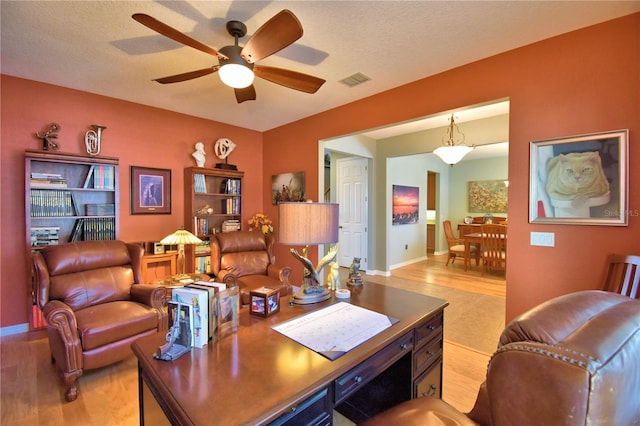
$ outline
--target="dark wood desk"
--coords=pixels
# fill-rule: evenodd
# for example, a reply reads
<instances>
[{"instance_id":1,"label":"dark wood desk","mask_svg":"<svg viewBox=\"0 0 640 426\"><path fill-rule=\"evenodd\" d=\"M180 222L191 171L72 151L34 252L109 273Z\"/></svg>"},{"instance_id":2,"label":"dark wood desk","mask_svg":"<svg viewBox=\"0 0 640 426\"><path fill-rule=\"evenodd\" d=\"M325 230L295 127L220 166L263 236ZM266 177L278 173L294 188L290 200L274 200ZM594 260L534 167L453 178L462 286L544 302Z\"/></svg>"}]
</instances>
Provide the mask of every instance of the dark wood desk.
<instances>
[{"instance_id":1,"label":"dark wood desk","mask_svg":"<svg viewBox=\"0 0 640 426\"><path fill-rule=\"evenodd\" d=\"M174 362L157 361L151 356L164 340L164 333L139 339L131 346L139 362L139 383L141 424L209 424L331 424L334 408L356 423L404 400L427 395L441 397L442 367L443 310L449 303L444 300L372 283L365 283L361 288L353 290L350 299L332 299L313 305L288 306L285 299L279 313L267 318L252 316L243 308L240 317L240 330L201 349L195 348ZM332 361L273 330L272 326L341 300L397 318L401 321L337 359Z\"/></svg>"}]
</instances>

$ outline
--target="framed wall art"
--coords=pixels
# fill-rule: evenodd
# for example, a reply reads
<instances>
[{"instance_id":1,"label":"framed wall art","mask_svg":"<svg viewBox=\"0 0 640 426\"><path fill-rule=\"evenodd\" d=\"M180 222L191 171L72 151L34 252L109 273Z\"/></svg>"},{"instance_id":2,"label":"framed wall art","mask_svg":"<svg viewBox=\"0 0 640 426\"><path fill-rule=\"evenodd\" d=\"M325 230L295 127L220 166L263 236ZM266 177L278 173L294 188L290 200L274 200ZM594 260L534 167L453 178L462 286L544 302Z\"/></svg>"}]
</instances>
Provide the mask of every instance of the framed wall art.
<instances>
[{"instance_id":1,"label":"framed wall art","mask_svg":"<svg viewBox=\"0 0 640 426\"><path fill-rule=\"evenodd\" d=\"M508 189L506 184L507 179L501 180L473 181L468 182L468 204L469 212L476 213L507 213L507 201Z\"/></svg>"},{"instance_id":2,"label":"framed wall art","mask_svg":"<svg viewBox=\"0 0 640 426\"><path fill-rule=\"evenodd\" d=\"M292 172L273 175L271 188L272 196L272 204L276 205L280 202L305 202L305 176L304 172Z\"/></svg>"},{"instance_id":3,"label":"framed wall art","mask_svg":"<svg viewBox=\"0 0 640 426\"><path fill-rule=\"evenodd\" d=\"M530 141L530 174L529 223L569 224L576 225L607 225L626 226L629 213L627 209L628 181L628 129L559 138Z\"/></svg>"},{"instance_id":4,"label":"framed wall art","mask_svg":"<svg viewBox=\"0 0 640 426\"><path fill-rule=\"evenodd\" d=\"M419 217L419 188L409 186L393 185L392 221L392 225L417 224Z\"/></svg>"},{"instance_id":5,"label":"framed wall art","mask_svg":"<svg viewBox=\"0 0 640 426\"><path fill-rule=\"evenodd\" d=\"M171 170L131 166L130 170L131 186L130 190L131 206L131 214L171 214Z\"/></svg>"}]
</instances>

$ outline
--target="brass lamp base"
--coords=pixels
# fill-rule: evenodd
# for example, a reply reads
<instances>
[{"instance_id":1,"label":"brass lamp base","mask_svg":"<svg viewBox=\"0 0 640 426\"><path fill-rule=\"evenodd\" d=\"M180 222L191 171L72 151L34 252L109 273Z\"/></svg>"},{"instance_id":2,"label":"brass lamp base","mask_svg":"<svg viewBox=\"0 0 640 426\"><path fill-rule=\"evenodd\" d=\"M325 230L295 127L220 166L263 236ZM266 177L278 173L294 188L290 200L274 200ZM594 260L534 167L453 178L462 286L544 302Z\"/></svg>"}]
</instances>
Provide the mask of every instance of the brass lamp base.
<instances>
[{"instance_id":1,"label":"brass lamp base","mask_svg":"<svg viewBox=\"0 0 640 426\"><path fill-rule=\"evenodd\" d=\"M306 293L305 292L303 287L290 298L294 304L298 304L302 305L318 303L326 300L331 297L331 291L324 287L319 287L324 290L322 292Z\"/></svg>"}]
</instances>

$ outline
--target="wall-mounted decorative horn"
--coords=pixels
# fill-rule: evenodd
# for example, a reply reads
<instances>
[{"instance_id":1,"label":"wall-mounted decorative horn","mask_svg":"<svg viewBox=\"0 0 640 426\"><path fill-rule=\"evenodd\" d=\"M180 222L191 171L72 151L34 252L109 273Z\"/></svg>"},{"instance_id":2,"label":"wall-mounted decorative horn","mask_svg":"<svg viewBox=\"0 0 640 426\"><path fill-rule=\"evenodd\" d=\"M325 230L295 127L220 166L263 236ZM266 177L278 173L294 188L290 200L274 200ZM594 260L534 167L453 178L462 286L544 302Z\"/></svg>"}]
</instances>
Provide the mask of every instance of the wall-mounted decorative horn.
<instances>
[{"instance_id":1,"label":"wall-mounted decorative horn","mask_svg":"<svg viewBox=\"0 0 640 426\"><path fill-rule=\"evenodd\" d=\"M86 149L88 154L92 156L96 156L100 154L101 144L101 135L102 131L107 127L95 124L91 126L95 129L86 132L85 137L85 143Z\"/></svg>"}]
</instances>

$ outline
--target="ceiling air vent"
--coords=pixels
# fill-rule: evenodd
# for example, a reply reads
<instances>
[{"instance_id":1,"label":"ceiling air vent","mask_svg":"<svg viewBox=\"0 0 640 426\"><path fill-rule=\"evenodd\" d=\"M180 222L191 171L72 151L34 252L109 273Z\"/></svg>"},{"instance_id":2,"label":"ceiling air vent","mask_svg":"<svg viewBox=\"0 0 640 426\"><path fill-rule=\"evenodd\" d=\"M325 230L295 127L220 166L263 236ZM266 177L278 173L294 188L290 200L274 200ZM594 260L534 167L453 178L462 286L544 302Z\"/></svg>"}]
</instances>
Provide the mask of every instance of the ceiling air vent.
<instances>
[{"instance_id":1,"label":"ceiling air vent","mask_svg":"<svg viewBox=\"0 0 640 426\"><path fill-rule=\"evenodd\" d=\"M353 87L363 83L370 80L370 78L365 75L361 73L357 73L341 80L339 81L346 85L350 87Z\"/></svg>"}]
</instances>

